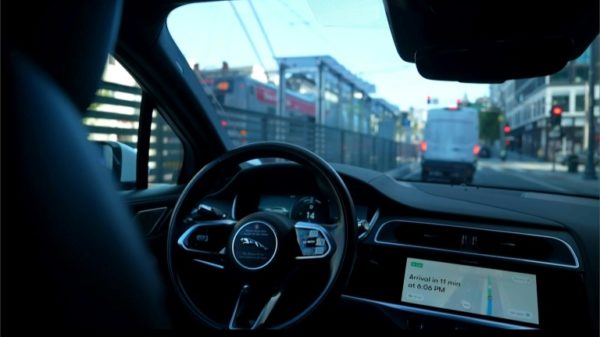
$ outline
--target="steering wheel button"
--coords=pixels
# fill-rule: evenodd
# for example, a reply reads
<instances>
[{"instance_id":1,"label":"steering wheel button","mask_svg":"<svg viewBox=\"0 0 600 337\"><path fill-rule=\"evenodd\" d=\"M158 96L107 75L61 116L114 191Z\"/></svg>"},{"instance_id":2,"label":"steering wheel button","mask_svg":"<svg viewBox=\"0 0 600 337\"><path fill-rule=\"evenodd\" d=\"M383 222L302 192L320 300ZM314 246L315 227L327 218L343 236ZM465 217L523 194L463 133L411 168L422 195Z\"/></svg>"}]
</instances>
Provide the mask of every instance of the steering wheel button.
<instances>
[{"instance_id":1,"label":"steering wheel button","mask_svg":"<svg viewBox=\"0 0 600 337\"><path fill-rule=\"evenodd\" d=\"M208 235L204 234L197 234L195 238L197 242L201 243L206 242L208 242Z\"/></svg>"},{"instance_id":2,"label":"steering wheel button","mask_svg":"<svg viewBox=\"0 0 600 337\"><path fill-rule=\"evenodd\" d=\"M316 256L320 255L323 255L325 251L325 247L316 247L314 250L314 254L312 254Z\"/></svg>"},{"instance_id":3,"label":"steering wheel button","mask_svg":"<svg viewBox=\"0 0 600 337\"><path fill-rule=\"evenodd\" d=\"M320 233L316 230L310 230L308 236L310 238L312 238L319 237Z\"/></svg>"},{"instance_id":4,"label":"steering wheel button","mask_svg":"<svg viewBox=\"0 0 600 337\"><path fill-rule=\"evenodd\" d=\"M303 241L303 245L306 247L313 247L318 246L318 240L320 239L310 238Z\"/></svg>"},{"instance_id":5,"label":"steering wheel button","mask_svg":"<svg viewBox=\"0 0 600 337\"><path fill-rule=\"evenodd\" d=\"M326 244L325 240L322 238L317 238L316 241L316 246L319 247L324 247Z\"/></svg>"}]
</instances>

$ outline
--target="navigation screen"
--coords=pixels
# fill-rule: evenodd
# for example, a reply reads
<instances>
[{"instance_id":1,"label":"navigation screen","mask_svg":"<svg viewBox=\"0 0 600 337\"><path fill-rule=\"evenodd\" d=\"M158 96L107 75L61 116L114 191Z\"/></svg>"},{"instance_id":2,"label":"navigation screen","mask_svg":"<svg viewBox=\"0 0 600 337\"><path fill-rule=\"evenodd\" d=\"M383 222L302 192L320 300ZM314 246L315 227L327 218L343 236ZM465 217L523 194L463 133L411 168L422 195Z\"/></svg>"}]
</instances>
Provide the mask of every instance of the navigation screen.
<instances>
[{"instance_id":1,"label":"navigation screen","mask_svg":"<svg viewBox=\"0 0 600 337\"><path fill-rule=\"evenodd\" d=\"M440 262L411 258L407 258L402 295L402 301L415 304L501 318L535 324L539 324L536 275L523 273Z\"/></svg>"}]
</instances>

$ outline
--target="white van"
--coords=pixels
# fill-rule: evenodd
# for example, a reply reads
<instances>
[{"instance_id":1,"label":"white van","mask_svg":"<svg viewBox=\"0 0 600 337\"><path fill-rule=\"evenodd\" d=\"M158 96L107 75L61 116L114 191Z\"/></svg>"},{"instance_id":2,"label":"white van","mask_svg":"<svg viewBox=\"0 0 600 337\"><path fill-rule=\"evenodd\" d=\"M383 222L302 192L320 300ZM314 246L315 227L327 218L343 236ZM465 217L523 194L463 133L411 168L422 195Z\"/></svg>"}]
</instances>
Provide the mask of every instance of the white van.
<instances>
[{"instance_id":1,"label":"white van","mask_svg":"<svg viewBox=\"0 0 600 337\"><path fill-rule=\"evenodd\" d=\"M477 110L472 108L444 108L429 110L425 130L424 139L419 146L422 154L421 161L421 175L423 181L442 179L457 183L472 183L477 164L477 159L480 148L479 143L479 119Z\"/></svg>"}]
</instances>

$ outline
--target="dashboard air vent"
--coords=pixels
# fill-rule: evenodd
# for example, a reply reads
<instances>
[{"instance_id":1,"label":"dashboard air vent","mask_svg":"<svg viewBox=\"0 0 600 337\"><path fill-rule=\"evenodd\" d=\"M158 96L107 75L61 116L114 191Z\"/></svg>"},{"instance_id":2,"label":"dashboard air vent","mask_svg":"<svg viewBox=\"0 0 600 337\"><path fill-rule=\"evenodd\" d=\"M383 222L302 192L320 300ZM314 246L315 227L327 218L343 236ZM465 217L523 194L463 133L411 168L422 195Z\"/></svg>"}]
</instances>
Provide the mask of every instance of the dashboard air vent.
<instances>
[{"instance_id":1,"label":"dashboard air vent","mask_svg":"<svg viewBox=\"0 0 600 337\"><path fill-rule=\"evenodd\" d=\"M564 241L555 237L524 233L513 233L509 232L450 225L425 223L401 220L394 220L384 223L378 232L375 239L377 243L417 248L425 248L441 250L445 250L519 260L571 267L578 267L578 262L572 248Z\"/></svg>"}]
</instances>

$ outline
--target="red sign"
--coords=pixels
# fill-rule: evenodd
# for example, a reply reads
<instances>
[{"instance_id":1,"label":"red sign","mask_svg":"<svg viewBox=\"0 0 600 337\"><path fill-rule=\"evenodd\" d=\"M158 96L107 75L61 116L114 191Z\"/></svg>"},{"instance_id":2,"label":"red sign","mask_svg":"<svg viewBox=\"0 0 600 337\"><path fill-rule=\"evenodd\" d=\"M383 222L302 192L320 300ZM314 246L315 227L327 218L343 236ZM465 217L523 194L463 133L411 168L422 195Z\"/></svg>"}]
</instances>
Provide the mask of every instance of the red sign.
<instances>
[{"instance_id":1,"label":"red sign","mask_svg":"<svg viewBox=\"0 0 600 337\"><path fill-rule=\"evenodd\" d=\"M286 101L286 109L288 109L302 112L309 116L314 117L316 112L316 110L314 102L306 101L296 97L287 94ZM266 87L261 86L257 86L255 91L257 100L265 103L269 105L275 106L277 102L277 91L273 89Z\"/></svg>"}]
</instances>

